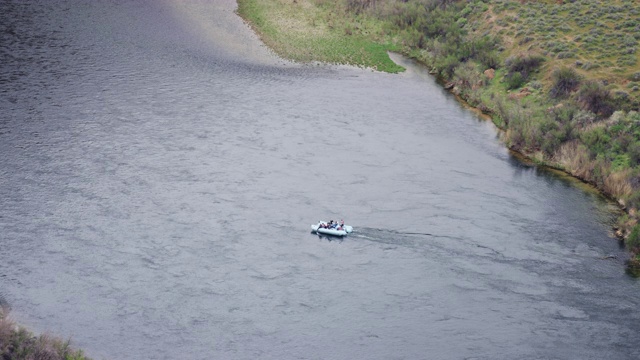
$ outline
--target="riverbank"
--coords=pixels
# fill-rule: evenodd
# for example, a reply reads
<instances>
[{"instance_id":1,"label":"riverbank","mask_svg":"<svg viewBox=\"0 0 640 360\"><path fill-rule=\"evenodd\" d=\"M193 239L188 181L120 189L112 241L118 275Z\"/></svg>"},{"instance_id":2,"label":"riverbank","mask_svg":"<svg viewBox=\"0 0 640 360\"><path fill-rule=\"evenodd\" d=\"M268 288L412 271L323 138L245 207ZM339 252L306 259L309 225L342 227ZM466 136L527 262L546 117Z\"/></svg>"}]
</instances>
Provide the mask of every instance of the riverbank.
<instances>
[{"instance_id":1,"label":"riverbank","mask_svg":"<svg viewBox=\"0 0 640 360\"><path fill-rule=\"evenodd\" d=\"M36 359L59 360L90 360L90 358L86 357L82 350L73 350L70 345L70 340L64 341L60 339L44 334L37 336L24 328L19 326L7 317L7 310L0 308L0 358L5 359Z\"/></svg>"},{"instance_id":2,"label":"riverbank","mask_svg":"<svg viewBox=\"0 0 640 360\"><path fill-rule=\"evenodd\" d=\"M640 25L640 8L632 2L620 0L608 2L585 0L568 3L549 1L529 2L525 9L520 2L504 0L482 1L394 1L382 3L360 0L330 2L319 0L239 0L238 13L250 23L265 43L281 56L298 61L318 61L356 65L389 72L386 66L371 59L382 59L381 52L397 51L426 65L452 93L489 116L504 133L502 137L506 146L539 164L563 171L594 186L607 196L618 202L625 212L615 227L616 235L622 239L632 254L628 269L633 276L640 275L640 232L637 209L640 204L640 116L637 111L639 105L640 69L637 52L638 38L628 34ZM378 43L377 52L366 52L363 43Z\"/></svg>"}]
</instances>

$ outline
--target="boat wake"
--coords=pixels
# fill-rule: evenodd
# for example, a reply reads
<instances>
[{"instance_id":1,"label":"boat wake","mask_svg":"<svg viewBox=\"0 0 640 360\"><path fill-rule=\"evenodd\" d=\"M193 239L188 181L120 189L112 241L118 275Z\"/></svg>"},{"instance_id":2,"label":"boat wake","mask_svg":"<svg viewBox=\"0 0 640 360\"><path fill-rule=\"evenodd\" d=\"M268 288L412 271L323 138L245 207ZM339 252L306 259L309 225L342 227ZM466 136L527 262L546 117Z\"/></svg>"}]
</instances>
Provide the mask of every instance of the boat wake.
<instances>
[{"instance_id":1,"label":"boat wake","mask_svg":"<svg viewBox=\"0 0 640 360\"><path fill-rule=\"evenodd\" d=\"M425 232L408 232L378 228L360 228L355 230L351 236L363 235L365 234L369 236L377 235L382 236L394 235L399 236L421 236L439 238L457 238L449 235L436 234Z\"/></svg>"},{"instance_id":2,"label":"boat wake","mask_svg":"<svg viewBox=\"0 0 640 360\"><path fill-rule=\"evenodd\" d=\"M415 231L401 231L379 228L354 228L354 231L347 236L346 240L353 239L351 240L360 239L393 247L397 246L416 249L434 251L438 248L442 247L443 242L438 240L445 239L460 242L465 240L455 236Z\"/></svg>"}]
</instances>

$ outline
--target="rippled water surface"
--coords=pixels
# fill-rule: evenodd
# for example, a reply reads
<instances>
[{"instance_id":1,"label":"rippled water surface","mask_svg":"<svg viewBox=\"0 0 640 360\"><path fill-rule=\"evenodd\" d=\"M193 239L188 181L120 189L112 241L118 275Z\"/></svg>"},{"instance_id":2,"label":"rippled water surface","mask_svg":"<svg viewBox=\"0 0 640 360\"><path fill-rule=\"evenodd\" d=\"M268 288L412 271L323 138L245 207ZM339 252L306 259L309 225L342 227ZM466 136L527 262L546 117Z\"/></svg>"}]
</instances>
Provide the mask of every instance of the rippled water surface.
<instances>
[{"instance_id":1,"label":"rippled water surface","mask_svg":"<svg viewBox=\"0 0 640 360\"><path fill-rule=\"evenodd\" d=\"M96 359L637 359L640 328L638 283L623 274L624 252L608 235L616 208L598 196L555 174L519 163L503 148L493 127L462 107L417 66L398 76L357 69L290 64L271 55L234 13L234 1L4 1L0 5L0 296L12 306L12 317L36 332L47 331L71 340ZM357 230L343 241L310 235L309 226L319 219L343 218Z\"/></svg>"}]
</instances>

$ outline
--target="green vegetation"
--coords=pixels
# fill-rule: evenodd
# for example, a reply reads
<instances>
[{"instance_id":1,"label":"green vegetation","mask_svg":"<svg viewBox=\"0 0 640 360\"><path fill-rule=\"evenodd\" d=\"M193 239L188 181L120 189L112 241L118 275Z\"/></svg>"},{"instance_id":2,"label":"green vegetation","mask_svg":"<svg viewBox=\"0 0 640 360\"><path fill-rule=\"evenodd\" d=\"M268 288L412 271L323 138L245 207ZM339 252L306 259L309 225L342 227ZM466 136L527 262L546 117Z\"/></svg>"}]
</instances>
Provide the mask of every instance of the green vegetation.
<instances>
[{"instance_id":1,"label":"green vegetation","mask_svg":"<svg viewBox=\"0 0 640 360\"><path fill-rule=\"evenodd\" d=\"M37 337L23 328L19 327L9 320L4 317L0 309L0 358L5 359L14 359L18 360L25 359L68 360L89 360L83 354L82 350L74 350L70 348L70 342L61 340L45 335L41 335Z\"/></svg>"},{"instance_id":2,"label":"green vegetation","mask_svg":"<svg viewBox=\"0 0 640 360\"><path fill-rule=\"evenodd\" d=\"M399 49L390 43L371 40L368 34L382 32L377 22L355 16L346 20L344 13L340 16L329 6L300 1L300 3L282 0L263 1L259 0L238 1L238 12L251 23L262 36L263 41L278 54L295 61L304 62L318 61L337 64L349 64L376 69L382 71L396 73L405 70L389 59L387 51Z\"/></svg>"},{"instance_id":3,"label":"green vegetation","mask_svg":"<svg viewBox=\"0 0 640 360\"><path fill-rule=\"evenodd\" d=\"M504 139L507 146L542 164L560 169L596 186L606 194L618 200L628 213L619 222L618 234L634 254L629 266L640 269L640 228L637 211L640 205L640 71L637 49L640 41L640 4L635 0L388 0L239 0L239 13L252 23L265 42L283 56L301 61L315 60L368 66L385 71L398 71L382 64L380 52L394 49L423 63L465 101L490 115L496 125L504 130ZM282 26L289 23L296 23L297 27ZM294 51L286 48L295 45Z\"/></svg>"}]
</instances>

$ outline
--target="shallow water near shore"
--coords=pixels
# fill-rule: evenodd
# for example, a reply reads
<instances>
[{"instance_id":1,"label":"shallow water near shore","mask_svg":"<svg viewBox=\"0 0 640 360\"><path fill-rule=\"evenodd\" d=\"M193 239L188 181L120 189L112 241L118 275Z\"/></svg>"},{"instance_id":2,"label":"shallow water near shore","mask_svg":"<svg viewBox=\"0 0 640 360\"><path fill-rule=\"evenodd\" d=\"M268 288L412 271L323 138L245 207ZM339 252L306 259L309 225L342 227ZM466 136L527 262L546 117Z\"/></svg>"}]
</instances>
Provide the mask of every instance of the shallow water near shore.
<instances>
[{"instance_id":1,"label":"shallow water near shore","mask_svg":"<svg viewBox=\"0 0 640 360\"><path fill-rule=\"evenodd\" d=\"M409 70L397 76L344 67L296 65L272 56L234 13L235 2L101 1L52 0L43 3L0 1L0 295L11 307L11 317L31 329L68 338L95 359L466 359L636 359L640 319L638 282L624 275L625 252L609 234L617 210L615 205L555 174L517 161L502 145L493 126L462 107L421 68L401 59ZM310 224L331 218L344 220L356 230L342 240L311 235Z\"/></svg>"}]
</instances>

